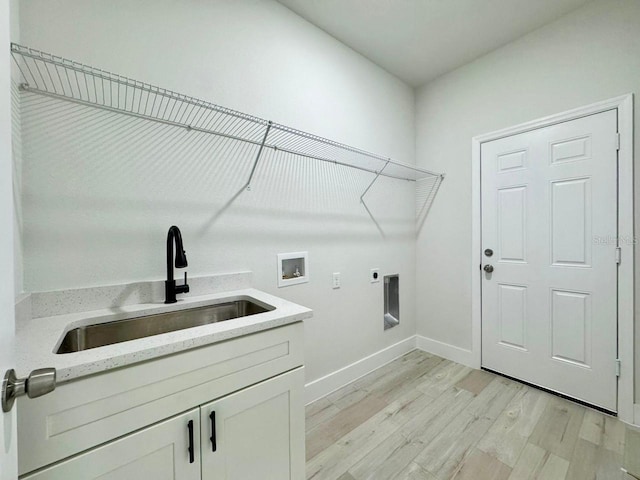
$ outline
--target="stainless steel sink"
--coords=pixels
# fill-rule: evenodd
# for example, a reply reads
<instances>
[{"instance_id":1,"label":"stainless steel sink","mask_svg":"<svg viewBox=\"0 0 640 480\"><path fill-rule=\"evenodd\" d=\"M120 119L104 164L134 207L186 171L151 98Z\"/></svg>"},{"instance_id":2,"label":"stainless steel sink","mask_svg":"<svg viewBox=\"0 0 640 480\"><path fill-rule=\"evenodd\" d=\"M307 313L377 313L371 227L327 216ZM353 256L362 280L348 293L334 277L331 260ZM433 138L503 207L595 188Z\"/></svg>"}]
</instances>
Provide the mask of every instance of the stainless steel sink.
<instances>
[{"instance_id":1,"label":"stainless steel sink","mask_svg":"<svg viewBox=\"0 0 640 480\"><path fill-rule=\"evenodd\" d=\"M274 310L274 307L249 300L243 299L207 306L147 316L77 327L67 332L56 352L58 354L71 353L160 334L262 313Z\"/></svg>"}]
</instances>

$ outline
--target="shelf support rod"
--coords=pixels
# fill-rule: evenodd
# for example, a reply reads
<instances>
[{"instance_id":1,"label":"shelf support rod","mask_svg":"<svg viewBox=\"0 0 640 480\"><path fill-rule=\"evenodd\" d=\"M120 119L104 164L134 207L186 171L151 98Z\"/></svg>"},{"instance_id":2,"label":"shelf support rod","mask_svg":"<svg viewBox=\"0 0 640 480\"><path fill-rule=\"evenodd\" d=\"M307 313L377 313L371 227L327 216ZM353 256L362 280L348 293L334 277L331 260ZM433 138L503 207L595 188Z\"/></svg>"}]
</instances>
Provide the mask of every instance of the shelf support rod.
<instances>
[{"instance_id":1,"label":"shelf support rod","mask_svg":"<svg viewBox=\"0 0 640 480\"><path fill-rule=\"evenodd\" d=\"M255 159L251 170L249 178L245 185L246 190L251 190L251 182L257 167L260 158L267 139L269 133L273 123L272 121L269 121L263 138L261 142Z\"/></svg>"},{"instance_id":2,"label":"shelf support rod","mask_svg":"<svg viewBox=\"0 0 640 480\"><path fill-rule=\"evenodd\" d=\"M383 172L390 162L390 159L388 159L383 167L377 172L375 177L364 191L360 197L360 202L366 205L364 201L365 196L375 183Z\"/></svg>"}]
</instances>

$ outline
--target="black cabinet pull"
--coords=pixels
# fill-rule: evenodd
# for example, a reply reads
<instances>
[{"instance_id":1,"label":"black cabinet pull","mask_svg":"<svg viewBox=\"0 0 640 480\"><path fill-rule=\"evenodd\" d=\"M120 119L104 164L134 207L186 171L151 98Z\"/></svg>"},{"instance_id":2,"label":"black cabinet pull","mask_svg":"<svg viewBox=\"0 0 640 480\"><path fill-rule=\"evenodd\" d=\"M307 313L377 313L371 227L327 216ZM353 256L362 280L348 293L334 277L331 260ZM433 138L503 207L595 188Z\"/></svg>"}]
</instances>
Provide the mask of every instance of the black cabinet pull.
<instances>
[{"instance_id":1,"label":"black cabinet pull","mask_svg":"<svg viewBox=\"0 0 640 480\"><path fill-rule=\"evenodd\" d=\"M193 420L190 420L188 423L189 447L188 445L189 459L189 463L194 463L195 460L194 455L194 445Z\"/></svg>"},{"instance_id":2,"label":"black cabinet pull","mask_svg":"<svg viewBox=\"0 0 640 480\"><path fill-rule=\"evenodd\" d=\"M211 421L211 430L212 434L210 438L212 445L212 452L216 452L217 448L216 431L216 422L215 411L212 411L209 416Z\"/></svg>"}]
</instances>

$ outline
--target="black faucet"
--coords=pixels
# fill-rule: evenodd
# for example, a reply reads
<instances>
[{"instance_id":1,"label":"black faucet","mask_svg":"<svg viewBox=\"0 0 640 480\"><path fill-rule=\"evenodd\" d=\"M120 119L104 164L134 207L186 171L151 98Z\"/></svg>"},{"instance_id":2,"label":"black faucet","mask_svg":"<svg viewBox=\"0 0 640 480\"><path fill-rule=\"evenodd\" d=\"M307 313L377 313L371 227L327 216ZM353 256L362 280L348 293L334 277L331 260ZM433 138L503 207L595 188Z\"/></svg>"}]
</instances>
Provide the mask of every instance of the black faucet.
<instances>
[{"instance_id":1,"label":"black faucet","mask_svg":"<svg viewBox=\"0 0 640 480\"><path fill-rule=\"evenodd\" d=\"M177 303L176 294L181 294L189 292L189 286L187 283L187 274L185 271L185 280L183 285L177 286L174 277L174 254L173 247L175 242L176 249L175 260L175 268L184 268L188 266L186 254L183 248L181 233L177 226L171 226L168 232L167 241L167 279L165 282L165 304Z\"/></svg>"}]
</instances>

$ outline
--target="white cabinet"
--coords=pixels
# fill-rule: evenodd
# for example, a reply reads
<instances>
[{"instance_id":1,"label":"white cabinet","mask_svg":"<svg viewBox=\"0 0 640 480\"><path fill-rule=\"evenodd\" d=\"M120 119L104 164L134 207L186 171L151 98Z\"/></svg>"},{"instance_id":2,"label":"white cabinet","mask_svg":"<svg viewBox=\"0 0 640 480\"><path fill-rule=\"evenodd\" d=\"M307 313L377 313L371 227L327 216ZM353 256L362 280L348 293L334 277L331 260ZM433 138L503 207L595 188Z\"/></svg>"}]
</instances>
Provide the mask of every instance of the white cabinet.
<instances>
[{"instance_id":1,"label":"white cabinet","mask_svg":"<svg viewBox=\"0 0 640 480\"><path fill-rule=\"evenodd\" d=\"M143 479L166 480L199 480L201 476L199 437L199 414L200 410L196 408L187 412L65 461L24 478L30 480L87 480L91 479L110 480L138 480ZM193 445L193 458L190 458L189 449ZM189 424L193 430L193 436L189 436Z\"/></svg>"},{"instance_id":2,"label":"white cabinet","mask_svg":"<svg viewBox=\"0 0 640 480\"><path fill-rule=\"evenodd\" d=\"M225 396L297 368L303 365L303 323L299 322L218 343L64 383L58 386L51 394L33 399L18 398L18 439L19 475L25 475L109 442Z\"/></svg>"},{"instance_id":3,"label":"white cabinet","mask_svg":"<svg viewBox=\"0 0 640 480\"><path fill-rule=\"evenodd\" d=\"M296 480L304 478L304 407L303 397L304 369L301 367L179 415L22 478L26 480L137 480L143 479L164 480Z\"/></svg>"},{"instance_id":4,"label":"white cabinet","mask_svg":"<svg viewBox=\"0 0 640 480\"><path fill-rule=\"evenodd\" d=\"M250 479L271 480L296 480L304 478L304 441L304 432L303 369L297 369L215 401L201 407L202 480L246 480Z\"/></svg>"}]
</instances>

